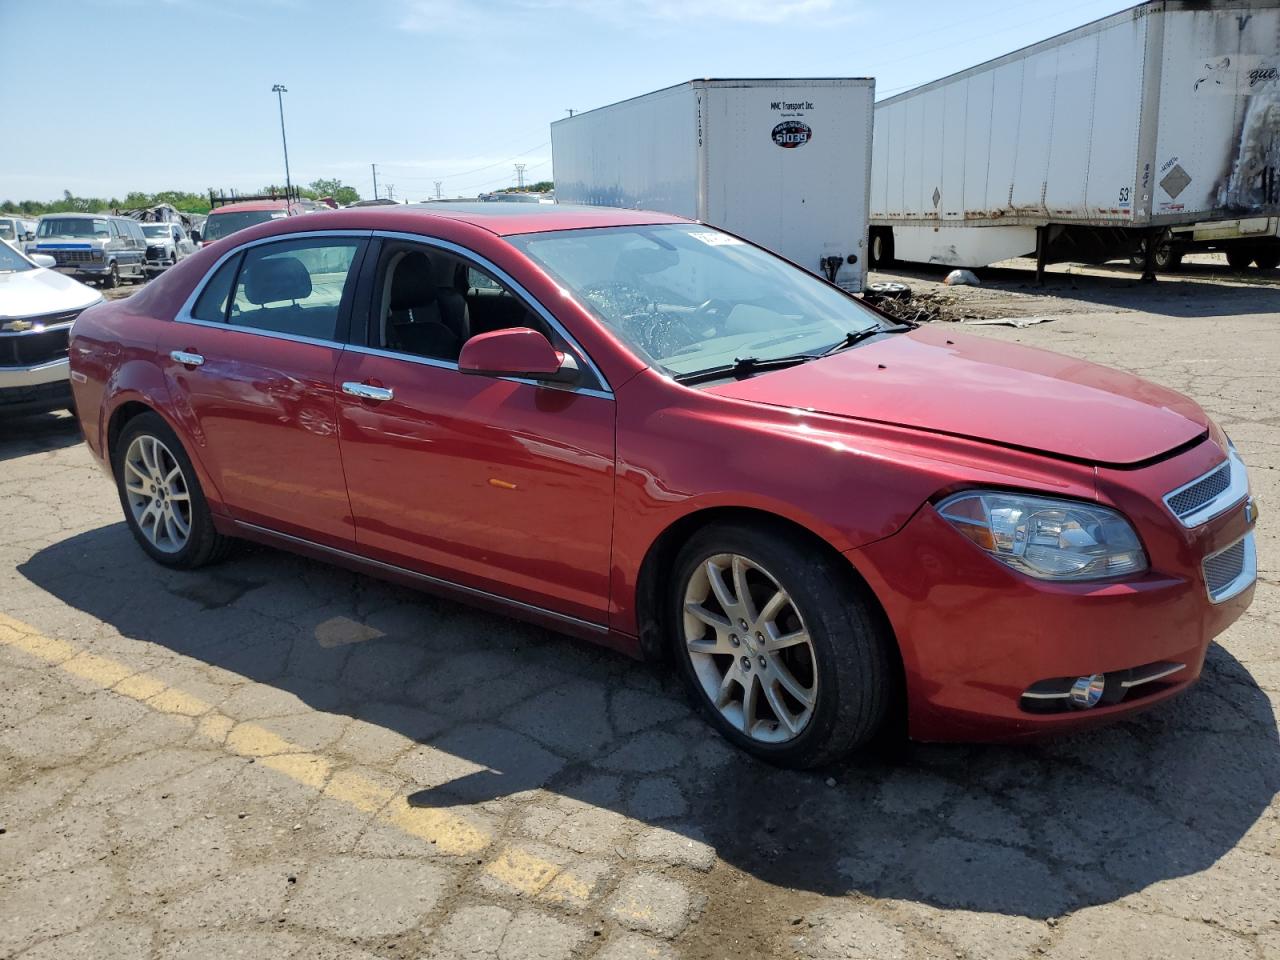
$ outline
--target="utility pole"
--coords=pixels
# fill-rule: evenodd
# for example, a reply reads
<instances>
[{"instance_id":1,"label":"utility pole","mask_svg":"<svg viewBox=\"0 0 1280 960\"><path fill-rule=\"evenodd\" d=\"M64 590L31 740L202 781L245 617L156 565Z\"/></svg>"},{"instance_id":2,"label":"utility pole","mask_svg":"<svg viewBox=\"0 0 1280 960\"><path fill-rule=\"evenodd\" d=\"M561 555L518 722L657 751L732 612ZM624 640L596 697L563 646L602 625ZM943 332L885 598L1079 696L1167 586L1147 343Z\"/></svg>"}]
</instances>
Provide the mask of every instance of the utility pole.
<instances>
[{"instance_id":1,"label":"utility pole","mask_svg":"<svg viewBox=\"0 0 1280 960\"><path fill-rule=\"evenodd\" d=\"M394 184L387 183L386 188L387 198L390 200L394 200Z\"/></svg>"},{"instance_id":2,"label":"utility pole","mask_svg":"<svg viewBox=\"0 0 1280 960\"><path fill-rule=\"evenodd\" d=\"M518 163L514 164L517 180L517 185L519 189L524 189L524 173L527 165L523 163Z\"/></svg>"},{"instance_id":3,"label":"utility pole","mask_svg":"<svg viewBox=\"0 0 1280 960\"><path fill-rule=\"evenodd\" d=\"M379 199L377 177L376 163L371 163L371 167L373 176L373 192L374 194L373 199Z\"/></svg>"},{"instance_id":4,"label":"utility pole","mask_svg":"<svg viewBox=\"0 0 1280 960\"><path fill-rule=\"evenodd\" d=\"M567 113L570 118L573 117L576 111L574 108L566 108Z\"/></svg>"},{"instance_id":5,"label":"utility pole","mask_svg":"<svg viewBox=\"0 0 1280 960\"><path fill-rule=\"evenodd\" d=\"M282 141L286 173L286 197L287 203L292 203L291 179L289 166L282 98L283 92L288 92L286 86L278 83L273 86L272 91L277 93L281 127ZM287 210L292 209L287 206Z\"/></svg>"},{"instance_id":6,"label":"utility pole","mask_svg":"<svg viewBox=\"0 0 1280 960\"><path fill-rule=\"evenodd\" d=\"M442 198L442 180L434 180L435 198L438 200Z\"/></svg>"}]
</instances>

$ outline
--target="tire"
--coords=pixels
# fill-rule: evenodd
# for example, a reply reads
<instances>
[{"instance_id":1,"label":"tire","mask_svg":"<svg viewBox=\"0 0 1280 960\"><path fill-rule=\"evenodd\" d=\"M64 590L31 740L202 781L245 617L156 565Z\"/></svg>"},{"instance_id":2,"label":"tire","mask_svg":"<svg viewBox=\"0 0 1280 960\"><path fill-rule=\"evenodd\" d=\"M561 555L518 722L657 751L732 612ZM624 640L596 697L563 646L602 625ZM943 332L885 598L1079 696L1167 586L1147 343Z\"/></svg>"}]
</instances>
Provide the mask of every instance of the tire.
<instances>
[{"instance_id":1,"label":"tire","mask_svg":"<svg viewBox=\"0 0 1280 960\"><path fill-rule=\"evenodd\" d=\"M151 558L162 565L183 569L193 569L224 559L233 541L214 530L211 513L190 460L175 433L158 414L148 411L128 421L112 448L112 466L125 519L136 541ZM155 504L157 499L148 489L162 485L156 482L161 475L171 476L163 502L178 519L162 528L158 518L148 521L147 516L158 517L154 511L149 514L143 509L148 503ZM183 519L187 530L185 539L173 536L174 530L181 532ZM175 468L179 471L175 480L172 473Z\"/></svg>"},{"instance_id":2,"label":"tire","mask_svg":"<svg viewBox=\"0 0 1280 960\"><path fill-rule=\"evenodd\" d=\"M706 528L693 536L677 556L665 598L667 633L682 679L700 710L731 743L762 760L782 767L805 768L831 763L872 739L885 722L895 690L891 640L872 612L872 601L834 559L828 559L790 533L770 526L728 524ZM743 582L751 599L748 610L737 600ZM789 638L790 644L772 649L768 638ZM714 693L728 691L723 707L715 705ZM749 710L747 702L748 683L754 703ZM720 591L711 582L712 575L720 577ZM756 619L743 632L744 617Z\"/></svg>"},{"instance_id":3,"label":"tire","mask_svg":"<svg viewBox=\"0 0 1280 960\"><path fill-rule=\"evenodd\" d=\"M1166 242L1158 245L1155 252L1155 268L1162 272L1177 272L1181 267L1184 252L1170 244Z\"/></svg>"},{"instance_id":4,"label":"tire","mask_svg":"<svg viewBox=\"0 0 1280 960\"><path fill-rule=\"evenodd\" d=\"M1231 245L1224 251L1227 262L1230 268L1239 272L1245 270L1254 259L1254 251L1252 247L1240 245Z\"/></svg>"},{"instance_id":5,"label":"tire","mask_svg":"<svg viewBox=\"0 0 1280 960\"><path fill-rule=\"evenodd\" d=\"M870 266L874 269L884 269L893 266L895 262L892 233L888 230L872 230L869 241L869 252Z\"/></svg>"},{"instance_id":6,"label":"tire","mask_svg":"<svg viewBox=\"0 0 1280 960\"><path fill-rule=\"evenodd\" d=\"M910 300L912 296L911 288L903 283L892 281L881 281L867 285L863 295L864 300L873 303L886 300Z\"/></svg>"},{"instance_id":7,"label":"tire","mask_svg":"<svg viewBox=\"0 0 1280 960\"><path fill-rule=\"evenodd\" d=\"M118 265L115 261L112 261L107 277L102 281L104 289L115 289L119 287L120 283L120 277Z\"/></svg>"},{"instance_id":8,"label":"tire","mask_svg":"<svg viewBox=\"0 0 1280 960\"><path fill-rule=\"evenodd\" d=\"M1255 251L1254 262L1259 270L1266 272L1276 269L1280 264L1280 247L1268 247Z\"/></svg>"}]
</instances>

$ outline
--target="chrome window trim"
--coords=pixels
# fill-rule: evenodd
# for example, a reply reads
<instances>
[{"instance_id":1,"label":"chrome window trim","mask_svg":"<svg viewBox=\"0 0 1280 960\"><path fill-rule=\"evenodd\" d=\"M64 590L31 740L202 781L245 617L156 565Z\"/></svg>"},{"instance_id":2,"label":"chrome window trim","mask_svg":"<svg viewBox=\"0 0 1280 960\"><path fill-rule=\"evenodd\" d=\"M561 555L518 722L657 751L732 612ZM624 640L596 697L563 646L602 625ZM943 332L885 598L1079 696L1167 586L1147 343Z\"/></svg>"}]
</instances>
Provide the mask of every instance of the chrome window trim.
<instances>
[{"instance_id":1,"label":"chrome window trim","mask_svg":"<svg viewBox=\"0 0 1280 960\"><path fill-rule=\"evenodd\" d=\"M1209 600L1213 604L1220 604L1229 600L1240 594L1255 582L1257 577L1257 557L1254 530L1250 531L1226 546L1203 558L1201 566L1201 573ZM1240 573L1225 585L1215 594L1210 588L1204 576L1204 564L1233 548L1242 542L1244 543L1242 566Z\"/></svg>"},{"instance_id":2,"label":"chrome window trim","mask_svg":"<svg viewBox=\"0 0 1280 960\"><path fill-rule=\"evenodd\" d=\"M280 340L335 347L357 353L404 361L458 372L458 363L326 339L320 339L194 318L191 312L212 277L229 259L251 248L270 243L296 239L354 237L362 239L393 239L436 247L475 263L492 274L518 295L561 336L587 365L604 389L573 387L514 377L495 378L514 382L604 399L615 399L607 379L582 346L547 309L507 272L476 252L449 241L420 234L380 230L326 230L278 234L237 245L220 256L207 270L174 317L174 322L240 332Z\"/></svg>"},{"instance_id":3,"label":"chrome window trim","mask_svg":"<svg viewBox=\"0 0 1280 960\"><path fill-rule=\"evenodd\" d=\"M1233 508L1247 497L1249 489L1247 469L1243 461L1233 447L1228 447L1227 459L1195 478L1167 493L1162 499L1167 509L1184 527L1193 528L1211 520ZM1228 487L1219 495L1206 502L1184 517L1179 517L1169 502L1176 496L1202 482L1222 469L1224 464L1229 465L1230 475Z\"/></svg>"},{"instance_id":4,"label":"chrome window trim","mask_svg":"<svg viewBox=\"0 0 1280 960\"><path fill-rule=\"evenodd\" d=\"M508 287L524 301L561 336L594 374L603 389L583 388L562 388L567 391L613 398L613 391L606 377L581 345L544 305L504 270L473 250L445 240L420 234L381 230L376 230L371 233L375 238L400 240L439 248L478 265ZM544 387L553 385L522 378L499 378ZM389 351L382 352L395 357L405 356ZM455 370L457 364L450 364Z\"/></svg>"},{"instance_id":5,"label":"chrome window trim","mask_svg":"<svg viewBox=\"0 0 1280 960\"><path fill-rule=\"evenodd\" d=\"M498 603L509 608L516 609L601 634L609 633L607 625L562 613L502 595L374 559L369 556L322 544L246 521L233 521L240 527L326 554L350 560L388 572L417 580L429 586L456 591L469 596Z\"/></svg>"},{"instance_id":6,"label":"chrome window trim","mask_svg":"<svg viewBox=\"0 0 1280 960\"><path fill-rule=\"evenodd\" d=\"M239 326L224 322L207 321L195 318L191 312L208 283L225 262L234 256L255 247L271 243L313 238L328 239L348 237L367 240L372 236L371 230L328 230L278 234L239 244L221 255L211 266L193 288L192 292L174 316L173 321L224 330L230 330L282 340L343 348L347 346L342 340L313 338L267 330L249 326Z\"/></svg>"}]
</instances>

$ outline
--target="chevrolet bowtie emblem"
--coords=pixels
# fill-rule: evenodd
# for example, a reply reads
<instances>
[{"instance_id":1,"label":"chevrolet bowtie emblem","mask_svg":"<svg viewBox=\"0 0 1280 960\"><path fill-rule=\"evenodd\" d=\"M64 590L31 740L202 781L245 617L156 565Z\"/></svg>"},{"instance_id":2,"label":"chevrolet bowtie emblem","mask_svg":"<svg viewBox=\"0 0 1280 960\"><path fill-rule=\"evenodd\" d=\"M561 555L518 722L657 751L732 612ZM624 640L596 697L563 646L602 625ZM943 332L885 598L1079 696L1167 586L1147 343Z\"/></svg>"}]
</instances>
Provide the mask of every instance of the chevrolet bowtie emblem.
<instances>
[{"instance_id":1,"label":"chevrolet bowtie emblem","mask_svg":"<svg viewBox=\"0 0 1280 960\"><path fill-rule=\"evenodd\" d=\"M31 329L34 325L31 321L23 320L13 320L0 325L0 330L7 332L24 332Z\"/></svg>"}]
</instances>

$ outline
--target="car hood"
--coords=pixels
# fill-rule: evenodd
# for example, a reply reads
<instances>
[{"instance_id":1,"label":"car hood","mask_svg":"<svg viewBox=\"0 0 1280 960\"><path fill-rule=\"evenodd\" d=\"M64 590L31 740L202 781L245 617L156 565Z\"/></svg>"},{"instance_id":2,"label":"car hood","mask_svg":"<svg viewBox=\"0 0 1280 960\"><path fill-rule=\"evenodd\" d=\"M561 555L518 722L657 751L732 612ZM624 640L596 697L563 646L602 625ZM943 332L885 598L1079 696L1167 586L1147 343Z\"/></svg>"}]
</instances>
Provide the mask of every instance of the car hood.
<instances>
[{"instance_id":1,"label":"car hood","mask_svg":"<svg viewBox=\"0 0 1280 960\"><path fill-rule=\"evenodd\" d=\"M823 359L711 387L708 392L742 400L954 435L1101 465L1129 465L1156 457L1204 435L1210 423L1202 409L1187 397L1129 374L1055 353L928 326L905 334L887 334Z\"/></svg>"},{"instance_id":2,"label":"car hood","mask_svg":"<svg viewBox=\"0 0 1280 960\"><path fill-rule=\"evenodd\" d=\"M102 297L98 292L70 277L44 267L25 271L0 273L0 323L13 318L32 317L83 309L99 301Z\"/></svg>"}]
</instances>

